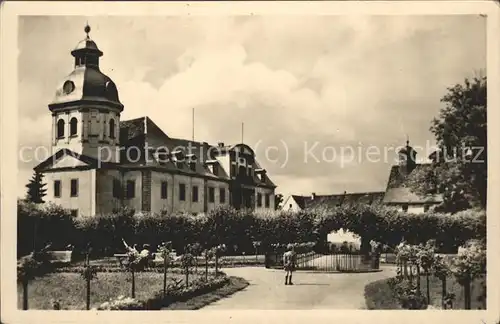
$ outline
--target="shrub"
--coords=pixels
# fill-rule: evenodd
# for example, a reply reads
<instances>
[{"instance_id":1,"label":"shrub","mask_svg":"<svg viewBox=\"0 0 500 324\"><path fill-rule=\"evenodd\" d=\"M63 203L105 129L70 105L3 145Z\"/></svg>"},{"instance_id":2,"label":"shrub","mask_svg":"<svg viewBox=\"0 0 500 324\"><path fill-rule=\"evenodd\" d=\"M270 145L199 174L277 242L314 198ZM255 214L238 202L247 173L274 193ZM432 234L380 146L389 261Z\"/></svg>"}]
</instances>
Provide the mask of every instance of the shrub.
<instances>
[{"instance_id":1,"label":"shrub","mask_svg":"<svg viewBox=\"0 0 500 324\"><path fill-rule=\"evenodd\" d=\"M75 234L75 229L70 212L58 206L50 204L43 205L31 203L23 200L18 200L17 233L17 248L18 258L44 246L50 241L52 244L52 248L62 250L70 243L72 242Z\"/></svg>"},{"instance_id":2,"label":"shrub","mask_svg":"<svg viewBox=\"0 0 500 324\"><path fill-rule=\"evenodd\" d=\"M484 239L486 235L486 215L484 211L470 210L461 212L454 215L429 212L419 215L413 215L399 212L393 208L365 205L348 205L335 208L319 208L294 212L280 211L264 214L248 211L237 211L230 207L219 207L199 217L181 213L166 214L136 213L128 208L106 215L97 215L93 217L80 217L73 219L67 211L55 206L40 207L21 201L18 204L18 240L19 254L26 253L45 242L53 240L53 247L59 249L71 243L80 251L91 241L94 248L93 255L112 254L123 249L122 238L131 243L148 244L155 247L168 237L171 241L173 250L182 251L188 244L199 243L202 249L209 249L224 242L228 247L238 246L236 253L255 254L254 242L260 242L261 253L272 249L272 245L277 243L284 244L291 242L316 242L315 250L319 250L325 244L328 233L342 228L361 236L361 250L368 253L370 249L369 241L373 240L389 247L395 247L403 237L412 245L423 243L434 238L438 252L444 253L455 252L459 246L471 239ZM35 227L37 223L36 245L33 239Z\"/></svg>"},{"instance_id":3,"label":"shrub","mask_svg":"<svg viewBox=\"0 0 500 324\"><path fill-rule=\"evenodd\" d=\"M486 273L486 250L485 241L471 240L461 249L459 249L458 256L452 261L452 271L458 282L458 283L464 287L464 295L465 309L471 309L471 282L475 279Z\"/></svg>"},{"instance_id":4,"label":"shrub","mask_svg":"<svg viewBox=\"0 0 500 324\"><path fill-rule=\"evenodd\" d=\"M145 303L141 301L129 297L125 298L124 296L119 296L118 298L103 303L96 309L101 310L144 310L145 308Z\"/></svg>"},{"instance_id":5,"label":"shrub","mask_svg":"<svg viewBox=\"0 0 500 324\"><path fill-rule=\"evenodd\" d=\"M402 307L406 309L413 309L411 310L420 309L427 309L427 301L426 299L417 288L416 284L412 281L407 279L395 279L388 282L394 292Z\"/></svg>"}]
</instances>

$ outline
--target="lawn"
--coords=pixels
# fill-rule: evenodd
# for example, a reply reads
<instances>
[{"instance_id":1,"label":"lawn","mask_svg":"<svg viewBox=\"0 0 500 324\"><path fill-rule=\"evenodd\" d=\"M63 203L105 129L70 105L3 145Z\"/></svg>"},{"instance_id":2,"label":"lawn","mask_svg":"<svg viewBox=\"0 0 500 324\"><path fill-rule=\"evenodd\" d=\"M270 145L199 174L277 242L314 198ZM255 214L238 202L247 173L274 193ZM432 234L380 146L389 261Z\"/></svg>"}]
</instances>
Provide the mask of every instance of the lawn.
<instances>
[{"instance_id":1,"label":"lawn","mask_svg":"<svg viewBox=\"0 0 500 324\"><path fill-rule=\"evenodd\" d=\"M247 287L250 284L245 279L237 277L229 277L229 283L220 288L202 295L194 297L184 302L175 302L171 304L167 307L162 309L171 310L196 310L208 305L221 299L229 296Z\"/></svg>"},{"instance_id":2,"label":"lawn","mask_svg":"<svg viewBox=\"0 0 500 324\"><path fill-rule=\"evenodd\" d=\"M79 273L52 273L36 279L29 284L28 289L28 309L52 309L52 300L60 300L62 309L78 310L85 309L86 305L86 283ZM131 296L131 274L127 272L122 272L106 273L102 272L97 274L97 278L91 282L91 308L96 307L111 298L115 298L121 295L126 296ZM151 272L141 272L135 274L136 299L147 299L153 293L163 289L163 273ZM170 278L174 279L185 279L184 275L180 274L168 273L168 279L167 284L171 282ZM22 309L22 287L18 284L18 308ZM200 275L190 274L189 281L194 280Z\"/></svg>"},{"instance_id":3,"label":"lawn","mask_svg":"<svg viewBox=\"0 0 500 324\"><path fill-rule=\"evenodd\" d=\"M365 288L365 301L368 309L401 309L401 308L392 291L388 284L389 278L369 283ZM453 277L447 279L447 289L455 294L455 299L453 303L453 309L465 309L464 300L464 291L463 287L459 285ZM430 279L430 304L437 307L441 307L441 300L442 290L441 281L435 277L431 276ZM472 285L471 298L471 309L484 309L484 304L477 299L481 294L482 286L485 282L486 278L481 278L474 281ZM426 295L426 281L425 276L421 276L421 290L424 295Z\"/></svg>"}]
</instances>

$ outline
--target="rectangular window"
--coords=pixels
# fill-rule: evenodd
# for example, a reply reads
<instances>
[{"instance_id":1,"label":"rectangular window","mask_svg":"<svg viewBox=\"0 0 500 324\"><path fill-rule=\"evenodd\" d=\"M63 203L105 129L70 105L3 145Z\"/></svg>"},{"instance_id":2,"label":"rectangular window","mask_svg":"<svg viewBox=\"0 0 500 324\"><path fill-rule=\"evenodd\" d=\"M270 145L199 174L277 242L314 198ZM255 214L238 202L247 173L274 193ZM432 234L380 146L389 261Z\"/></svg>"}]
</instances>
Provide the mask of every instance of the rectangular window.
<instances>
[{"instance_id":1,"label":"rectangular window","mask_svg":"<svg viewBox=\"0 0 500 324\"><path fill-rule=\"evenodd\" d=\"M186 199L186 188L185 184L179 184L179 200L181 201L185 201Z\"/></svg>"},{"instance_id":2,"label":"rectangular window","mask_svg":"<svg viewBox=\"0 0 500 324\"><path fill-rule=\"evenodd\" d=\"M213 187L209 187L209 193L208 191L209 197L209 201L210 203L214 203L215 199L215 191Z\"/></svg>"},{"instance_id":3,"label":"rectangular window","mask_svg":"<svg viewBox=\"0 0 500 324\"><path fill-rule=\"evenodd\" d=\"M430 207L429 205L424 205L424 212L428 212Z\"/></svg>"},{"instance_id":4,"label":"rectangular window","mask_svg":"<svg viewBox=\"0 0 500 324\"><path fill-rule=\"evenodd\" d=\"M262 197L261 193L257 193L257 207L262 207Z\"/></svg>"},{"instance_id":5,"label":"rectangular window","mask_svg":"<svg viewBox=\"0 0 500 324\"><path fill-rule=\"evenodd\" d=\"M130 199L135 197L135 181L132 180L128 180L127 183L127 198Z\"/></svg>"},{"instance_id":6,"label":"rectangular window","mask_svg":"<svg viewBox=\"0 0 500 324\"><path fill-rule=\"evenodd\" d=\"M198 186L193 186L192 189L192 201L194 202L198 202Z\"/></svg>"},{"instance_id":7,"label":"rectangular window","mask_svg":"<svg viewBox=\"0 0 500 324\"><path fill-rule=\"evenodd\" d=\"M161 199L167 199L168 189L167 190L168 186L168 183L166 181L162 181L164 182L161 182Z\"/></svg>"},{"instance_id":8,"label":"rectangular window","mask_svg":"<svg viewBox=\"0 0 500 324\"><path fill-rule=\"evenodd\" d=\"M78 209L72 209L71 212L71 216L73 217L77 217L78 215Z\"/></svg>"},{"instance_id":9,"label":"rectangular window","mask_svg":"<svg viewBox=\"0 0 500 324\"><path fill-rule=\"evenodd\" d=\"M405 212L409 211L408 210L408 205L406 204L402 206L402 210Z\"/></svg>"},{"instance_id":10,"label":"rectangular window","mask_svg":"<svg viewBox=\"0 0 500 324\"><path fill-rule=\"evenodd\" d=\"M265 207L268 208L270 207L270 196L271 195L267 194L265 196Z\"/></svg>"},{"instance_id":11,"label":"rectangular window","mask_svg":"<svg viewBox=\"0 0 500 324\"><path fill-rule=\"evenodd\" d=\"M236 176L236 165L232 164L231 167L231 175L229 176L234 177Z\"/></svg>"},{"instance_id":12,"label":"rectangular window","mask_svg":"<svg viewBox=\"0 0 500 324\"><path fill-rule=\"evenodd\" d=\"M191 171L196 171L196 163L194 162L189 162L190 167Z\"/></svg>"},{"instance_id":13,"label":"rectangular window","mask_svg":"<svg viewBox=\"0 0 500 324\"><path fill-rule=\"evenodd\" d=\"M78 179L71 179L70 194L71 197L77 197L78 195Z\"/></svg>"},{"instance_id":14,"label":"rectangular window","mask_svg":"<svg viewBox=\"0 0 500 324\"><path fill-rule=\"evenodd\" d=\"M225 203L226 197L226 192L225 188L220 188L220 203Z\"/></svg>"},{"instance_id":15,"label":"rectangular window","mask_svg":"<svg viewBox=\"0 0 500 324\"><path fill-rule=\"evenodd\" d=\"M55 180L54 183L54 197L58 197L57 198L61 197L61 181L59 180Z\"/></svg>"},{"instance_id":16,"label":"rectangular window","mask_svg":"<svg viewBox=\"0 0 500 324\"><path fill-rule=\"evenodd\" d=\"M113 197L116 198L120 198L121 196L121 184L119 180L118 179L114 179L113 182Z\"/></svg>"}]
</instances>

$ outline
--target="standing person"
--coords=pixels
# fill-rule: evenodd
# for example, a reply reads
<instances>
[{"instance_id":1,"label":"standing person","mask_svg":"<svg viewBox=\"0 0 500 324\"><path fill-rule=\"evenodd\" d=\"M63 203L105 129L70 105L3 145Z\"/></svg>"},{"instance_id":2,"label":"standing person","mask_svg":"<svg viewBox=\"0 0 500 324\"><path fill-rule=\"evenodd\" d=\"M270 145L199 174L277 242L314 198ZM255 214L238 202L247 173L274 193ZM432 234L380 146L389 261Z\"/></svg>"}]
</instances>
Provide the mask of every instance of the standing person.
<instances>
[{"instance_id":1,"label":"standing person","mask_svg":"<svg viewBox=\"0 0 500 324\"><path fill-rule=\"evenodd\" d=\"M283 258L283 262L285 273L286 273L285 278L285 285L293 285L292 280L292 274L295 268L296 258L296 256L293 245L288 245L287 250L288 251L284 253Z\"/></svg>"}]
</instances>

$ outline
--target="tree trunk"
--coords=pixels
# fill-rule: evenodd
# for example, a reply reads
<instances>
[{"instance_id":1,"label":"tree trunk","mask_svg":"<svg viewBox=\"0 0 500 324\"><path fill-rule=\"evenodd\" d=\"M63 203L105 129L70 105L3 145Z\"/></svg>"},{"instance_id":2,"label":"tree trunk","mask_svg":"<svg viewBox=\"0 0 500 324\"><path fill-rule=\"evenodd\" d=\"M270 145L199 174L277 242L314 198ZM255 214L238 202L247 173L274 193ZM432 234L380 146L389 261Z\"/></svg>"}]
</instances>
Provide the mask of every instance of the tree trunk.
<instances>
[{"instance_id":1,"label":"tree trunk","mask_svg":"<svg viewBox=\"0 0 500 324\"><path fill-rule=\"evenodd\" d=\"M427 303L429 305L431 304L430 297L430 286L429 273L430 272L426 271L426 281Z\"/></svg>"},{"instance_id":2,"label":"tree trunk","mask_svg":"<svg viewBox=\"0 0 500 324\"><path fill-rule=\"evenodd\" d=\"M90 310L90 291L91 287L90 282L90 278L87 278L86 281L86 309L89 310Z\"/></svg>"},{"instance_id":3,"label":"tree trunk","mask_svg":"<svg viewBox=\"0 0 500 324\"><path fill-rule=\"evenodd\" d=\"M420 293L421 291L421 287L420 272L420 268L417 264L416 272L417 280L416 284L417 282L417 292Z\"/></svg>"},{"instance_id":4,"label":"tree trunk","mask_svg":"<svg viewBox=\"0 0 500 324\"><path fill-rule=\"evenodd\" d=\"M441 279L442 283L442 308L445 309L447 308L446 301L445 303L445 299L447 292L446 281L446 277Z\"/></svg>"},{"instance_id":5,"label":"tree trunk","mask_svg":"<svg viewBox=\"0 0 500 324\"><path fill-rule=\"evenodd\" d=\"M33 241L33 253L36 253L36 243L37 239L36 241L37 235L37 217L35 217L34 224Z\"/></svg>"},{"instance_id":6,"label":"tree trunk","mask_svg":"<svg viewBox=\"0 0 500 324\"><path fill-rule=\"evenodd\" d=\"M186 287L190 286L189 285L189 268L186 268L185 271L185 277Z\"/></svg>"},{"instance_id":7,"label":"tree trunk","mask_svg":"<svg viewBox=\"0 0 500 324\"><path fill-rule=\"evenodd\" d=\"M217 278L218 272L218 255L216 252L215 257L215 275Z\"/></svg>"},{"instance_id":8,"label":"tree trunk","mask_svg":"<svg viewBox=\"0 0 500 324\"><path fill-rule=\"evenodd\" d=\"M28 310L28 280L24 280L22 281L23 289L23 310Z\"/></svg>"},{"instance_id":9,"label":"tree trunk","mask_svg":"<svg viewBox=\"0 0 500 324\"><path fill-rule=\"evenodd\" d=\"M255 260L257 264L258 261L258 250L256 246L255 251Z\"/></svg>"},{"instance_id":10,"label":"tree trunk","mask_svg":"<svg viewBox=\"0 0 500 324\"><path fill-rule=\"evenodd\" d=\"M465 309L470 310L471 308L471 283L470 278L467 278L464 284L464 297Z\"/></svg>"},{"instance_id":11,"label":"tree trunk","mask_svg":"<svg viewBox=\"0 0 500 324\"><path fill-rule=\"evenodd\" d=\"M167 256L164 256L164 267L163 284L163 293L164 299L166 295L167 279Z\"/></svg>"},{"instance_id":12,"label":"tree trunk","mask_svg":"<svg viewBox=\"0 0 500 324\"><path fill-rule=\"evenodd\" d=\"M209 266L208 263L209 261L207 255L205 258L205 278L208 283L208 270Z\"/></svg>"},{"instance_id":13,"label":"tree trunk","mask_svg":"<svg viewBox=\"0 0 500 324\"><path fill-rule=\"evenodd\" d=\"M135 271L132 269L131 273L132 277L132 283L131 292L132 298L135 298Z\"/></svg>"}]
</instances>

